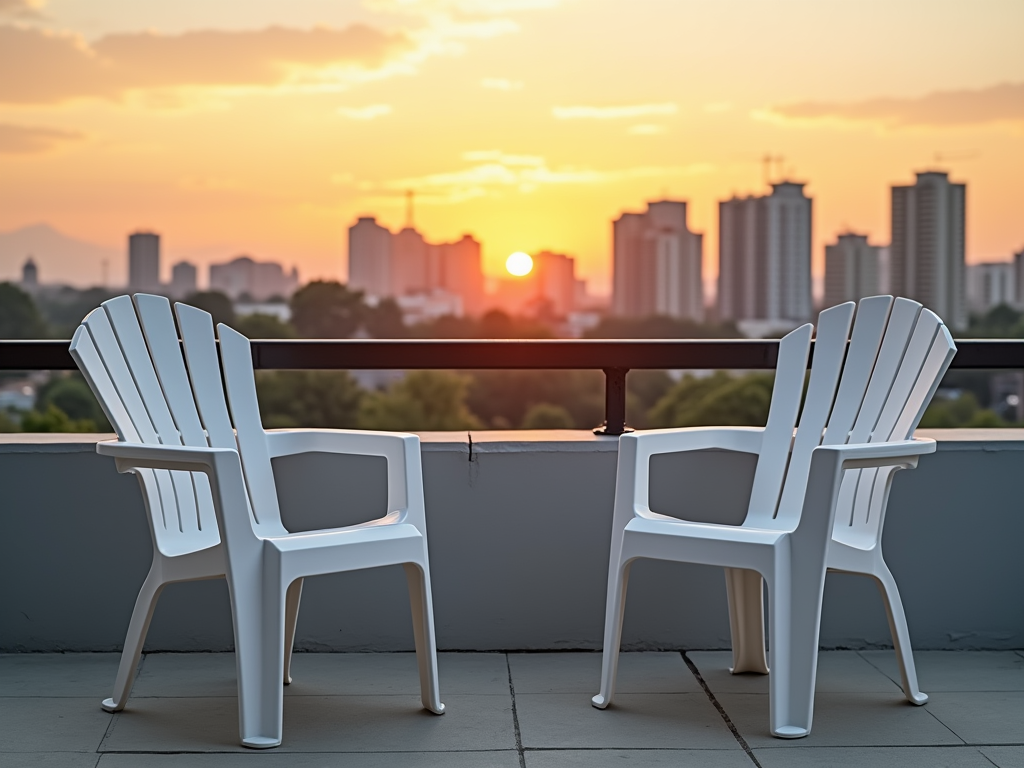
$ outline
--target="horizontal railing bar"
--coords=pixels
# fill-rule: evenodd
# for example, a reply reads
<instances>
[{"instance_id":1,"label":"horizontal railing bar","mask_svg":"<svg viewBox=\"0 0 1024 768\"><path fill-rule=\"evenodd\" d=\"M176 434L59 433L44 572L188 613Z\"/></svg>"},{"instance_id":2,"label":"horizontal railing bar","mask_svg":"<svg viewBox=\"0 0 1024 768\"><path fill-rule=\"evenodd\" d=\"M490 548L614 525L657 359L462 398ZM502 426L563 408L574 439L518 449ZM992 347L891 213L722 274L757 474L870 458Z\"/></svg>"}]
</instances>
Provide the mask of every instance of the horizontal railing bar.
<instances>
[{"instance_id":1,"label":"horizontal railing bar","mask_svg":"<svg viewBox=\"0 0 1024 768\"><path fill-rule=\"evenodd\" d=\"M384 370L451 369L711 369L766 370L776 367L779 341L773 340L402 340L253 340L252 345L255 368L267 370ZM68 341L2 340L0 344L0 370L72 370L76 367L68 351ZM955 369L1024 369L1024 340L969 340L957 340L958 352L950 366Z\"/></svg>"}]
</instances>

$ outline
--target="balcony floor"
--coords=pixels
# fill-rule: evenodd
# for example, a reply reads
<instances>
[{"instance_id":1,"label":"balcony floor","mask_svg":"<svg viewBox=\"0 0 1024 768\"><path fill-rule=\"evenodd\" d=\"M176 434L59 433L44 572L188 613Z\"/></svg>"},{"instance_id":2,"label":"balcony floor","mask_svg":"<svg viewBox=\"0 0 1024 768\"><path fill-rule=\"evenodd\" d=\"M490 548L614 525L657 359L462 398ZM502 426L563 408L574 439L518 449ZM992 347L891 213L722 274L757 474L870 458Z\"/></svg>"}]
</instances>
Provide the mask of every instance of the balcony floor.
<instances>
[{"instance_id":1,"label":"balcony floor","mask_svg":"<svg viewBox=\"0 0 1024 768\"><path fill-rule=\"evenodd\" d=\"M115 654L13 654L0 656L0 766L102 768L278 766L309 768L342 764L354 768L543 768L559 766L688 766L713 768L831 766L1024 767L1024 652L919 652L916 657L922 687L932 698L923 708L905 703L892 651L843 651L821 653L813 734L802 741L780 741L768 735L767 677L729 675L727 652L623 653L616 702L605 712L590 707L589 697L597 691L602 657L597 653L443 653L439 659L445 715L439 718L420 709L414 654L295 654L293 684L286 689L284 744L271 752L254 753L238 746L234 658L232 654L146 654L126 710L114 716L103 712L98 703L110 693L119 656Z\"/></svg>"}]
</instances>

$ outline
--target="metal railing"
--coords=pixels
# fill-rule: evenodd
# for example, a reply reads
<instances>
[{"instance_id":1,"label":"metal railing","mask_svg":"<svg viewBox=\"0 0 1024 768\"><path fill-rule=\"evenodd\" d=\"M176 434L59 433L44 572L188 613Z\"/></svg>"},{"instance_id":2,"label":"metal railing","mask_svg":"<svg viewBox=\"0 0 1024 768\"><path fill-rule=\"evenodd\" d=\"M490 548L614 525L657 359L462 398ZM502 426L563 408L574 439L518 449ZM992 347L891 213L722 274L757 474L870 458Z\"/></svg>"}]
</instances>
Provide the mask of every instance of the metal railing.
<instances>
[{"instance_id":1,"label":"metal railing","mask_svg":"<svg viewBox=\"0 0 1024 768\"><path fill-rule=\"evenodd\" d=\"M625 423L626 399L626 374L633 369L691 370L700 369L766 370L776 368L779 340L344 340L252 340L254 368L265 370L403 370L432 369L475 370L497 369L520 370L602 370L605 375L605 423L594 432L615 437L628 430ZM22 341L0 340L0 370L76 370L76 366L69 353L67 341ZM952 369L1001 370L1024 369L1024 340L970 340L957 340L958 351L951 364Z\"/></svg>"}]
</instances>

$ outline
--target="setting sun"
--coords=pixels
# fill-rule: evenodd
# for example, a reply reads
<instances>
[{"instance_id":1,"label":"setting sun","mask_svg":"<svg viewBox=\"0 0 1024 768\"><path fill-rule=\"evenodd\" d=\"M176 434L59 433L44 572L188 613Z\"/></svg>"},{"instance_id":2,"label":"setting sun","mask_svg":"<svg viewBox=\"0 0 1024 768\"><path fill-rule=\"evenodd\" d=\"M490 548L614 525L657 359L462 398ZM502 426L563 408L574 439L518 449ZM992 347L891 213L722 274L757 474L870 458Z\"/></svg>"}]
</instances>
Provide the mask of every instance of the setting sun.
<instances>
[{"instance_id":1,"label":"setting sun","mask_svg":"<svg viewBox=\"0 0 1024 768\"><path fill-rule=\"evenodd\" d=\"M533 259L529 254L517 251L511 254L507 259L505 263L506 270L511 274L518 277L524 276L530 273L533 267Z\"/></svg>"}]
</instances>

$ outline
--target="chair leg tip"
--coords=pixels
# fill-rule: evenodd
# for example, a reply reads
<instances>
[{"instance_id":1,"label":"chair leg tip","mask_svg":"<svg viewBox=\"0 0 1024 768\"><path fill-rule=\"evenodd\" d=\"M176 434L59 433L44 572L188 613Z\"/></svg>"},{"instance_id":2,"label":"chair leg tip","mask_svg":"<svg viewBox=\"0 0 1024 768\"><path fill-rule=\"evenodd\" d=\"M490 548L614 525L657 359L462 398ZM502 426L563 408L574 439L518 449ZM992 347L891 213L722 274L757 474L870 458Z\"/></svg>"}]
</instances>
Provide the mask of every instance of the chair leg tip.
<instances>
[{"instance_id":1,"label":"chair leg tip","mask_svg":"<svg viewBox=\"0 0 1024 768\"><path fill-rule=\"evenodd\" d=\"M803 738L810 734L810 730L809 729L793 726L782 726L772 732L775 737L783 739L794 739Z\"/></svg>"},{"instance_id":2,"label":"chair leg tip","mask_svg":"<svg viewBox=\"0 0 1024 768\"><path fill-rule=\"evenodd\" d=\"M602 709L606 709L610 702L605 696L599 694L592 697L592 704L595 708Z\"/></svg>"},{"instance_id":3,"label":"chair leg tip","mask_svg":"<svg viewBox=\"0 0 1024 768\"><path fill-rule=\"evenodd\" d=\"M263 737L253 737L243 738L241 741L242 746L252 749L266 749L279 746L282 742L281 738Z\"/></svg>"},{"instance_id":4,"label":"chair leg tip","mask_svg":"<svg viewBox=\"0 0 1024 768\"><path fill-rule=\"evenodd\" d=\"M112 698L107 698L101 702L101 706L103 710L110 713L114 713L120 711L123 707L116 704Z\"/></svg>"},{"instance_id":5,"label":"chair leg tip","mask_svg":"<svg viewBox=\"0 0 1024 768\"><path fill-rule=\"evenodd\" d=\"M912 694L907 695L909 702L917 706L921 706L928 702L929 696L926 694L919 692Z\"/></svg>"}]
</instances>

